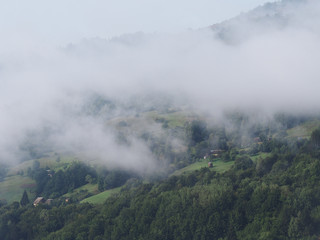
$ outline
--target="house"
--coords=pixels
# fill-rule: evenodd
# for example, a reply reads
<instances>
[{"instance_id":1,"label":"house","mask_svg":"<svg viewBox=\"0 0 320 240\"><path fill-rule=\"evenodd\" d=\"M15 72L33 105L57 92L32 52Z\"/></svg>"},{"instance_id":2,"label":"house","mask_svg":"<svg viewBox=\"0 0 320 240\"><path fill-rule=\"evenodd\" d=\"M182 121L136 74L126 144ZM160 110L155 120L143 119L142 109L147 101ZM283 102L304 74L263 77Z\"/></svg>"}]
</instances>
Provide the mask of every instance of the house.
<instances>
[{"instance_id":1,"label":"house","mask_svg":"<svg viewBox=\"0 0 320 240\"><path fill-rule=\"evenodd\" d=\"M36 206L42 203L45 203L45 199L42 197L37 197L33 203L34 206Z\"/></svg>"},{"instance_id":2,"label":"house","mask_svg":"<svg viewBox=\"0 0 320 240\"><path fill-rule=\"evenodd\" d=\"M225 150L217 149L215 150L211 150L210 152L213 157L219 157L224 151Z\"/></svg>"},{"instance_id":3,"label":"house","mask_svg":"<svg viewBox=\"0 0 320 240\"><path fill-rule=\"evenodd\" d=\"M223 152L224 152L224 150L218 149L214 150L211 150L211 153L214 154L219 154Z\"/></svg>"},{"instance_id":4,"label":"house","mask_svg":"<svg viewBox=\"0 0 320 240\"><path fill-rule=\"evenodd\" d=\"M47 170L45 171L47 171L47 175L51 178L53 177L54 172L49 169Z\"/></svg>"},{"instance_id":5,"label":"house","mask_svg":"<svg viewBox=\"0 0 320 240\"><path fill-rule=\"evenodd\" d=\"M263 144L263 143L260 137L256 137L255 139L254 137L254 143L258 144L259 145Z\"/></svg>"},{"instance_id":6,"label":"house","mask_svg":"<svg viewBox=\"0 0 320 240\"><path fill-rule=\"evenodd\" d=\"M51 205L51 203L53 200L54 199L49 199L45 200L44 197L38 197L34 200L33 205L35 206L39 206L37 205L42 204Z\"/></svg>"}]
</instances>

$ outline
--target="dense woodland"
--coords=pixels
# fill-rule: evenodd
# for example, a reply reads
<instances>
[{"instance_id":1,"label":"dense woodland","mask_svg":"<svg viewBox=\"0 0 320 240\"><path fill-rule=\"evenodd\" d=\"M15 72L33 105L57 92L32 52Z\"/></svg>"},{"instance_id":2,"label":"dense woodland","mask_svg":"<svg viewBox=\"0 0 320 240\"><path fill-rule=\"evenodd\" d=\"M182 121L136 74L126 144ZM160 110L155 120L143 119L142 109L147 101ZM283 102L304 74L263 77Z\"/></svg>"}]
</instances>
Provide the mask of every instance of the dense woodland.
<instances>
[{"instance_id":1,"label":"dense woodland","mask_svg":"<svg viewBox=\"0 0 320 240\"><path fill-rule=\"evenodd\" d=\"M187 153L178 160L175 157L172 161L185 161L185 165L202 157L213 144L224 150L221 158L225 161L234 161L232 169L218 174L213 168L204 168L185 174L144 182L141 176L118 170L96 170L92 167L79 162L74 163L66 169L57 171L52 177L48 177L48 171L39 167L36 161L27 173L37 181L36 192L46 197L58 199L52 204L33 206L26 193L22 196L21 201L2 205L0 209L0 235L3 240L16 239L130 239L318 239L320 235L320 129L314 130L309 138L284 138L281 130L252 125L250 139L259 136L259 144L254 143L247 147L240 147L244 142L237 142L246 127L245 119L238 116L233 120L241 125L231 131L220 128L209 128L205 122L199 120L189 123L185 126L188 148ZM123 189L100 205L80 203L76 199L67 203L59 196L86 183L97 182L101 191L123 185ZM286 124L285 128L292 127L304 121L304 119L278 117ZM253 162L252 157L263 152L269 155L262 157ZM214 140L211 136L218 136Z\"/></svg>"}]
</instances>

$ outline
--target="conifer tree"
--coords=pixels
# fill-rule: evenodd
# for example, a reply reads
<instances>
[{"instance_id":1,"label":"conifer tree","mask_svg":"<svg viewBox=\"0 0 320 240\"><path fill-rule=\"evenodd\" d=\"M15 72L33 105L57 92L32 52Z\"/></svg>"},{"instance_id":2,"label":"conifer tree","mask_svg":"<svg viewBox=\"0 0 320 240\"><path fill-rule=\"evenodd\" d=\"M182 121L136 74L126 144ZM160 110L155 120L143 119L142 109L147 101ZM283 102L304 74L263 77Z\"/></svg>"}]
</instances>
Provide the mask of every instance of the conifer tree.
<instances>
[{"instance_id":1,"label":"conifer tree","mask_svg":"<svg viewBox=\"0 0 320 240\"><path fill-rule=\"evenodd\" d=\"M25 189L22 196L22 197L20 201L21 206L25 206L30 203L27 192L26 191Z\"/></svg>"}]
</instances>

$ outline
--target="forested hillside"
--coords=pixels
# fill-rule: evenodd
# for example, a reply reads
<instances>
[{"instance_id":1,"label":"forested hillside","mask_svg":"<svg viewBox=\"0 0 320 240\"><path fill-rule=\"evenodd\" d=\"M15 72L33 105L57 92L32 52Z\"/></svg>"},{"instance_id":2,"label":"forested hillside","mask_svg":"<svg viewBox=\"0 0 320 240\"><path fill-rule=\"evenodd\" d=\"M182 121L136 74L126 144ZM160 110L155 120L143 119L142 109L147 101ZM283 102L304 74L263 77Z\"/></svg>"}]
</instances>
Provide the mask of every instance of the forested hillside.
<instances>
[{"instance_id":1,"label":"forested hillside","mask_svg":"<svg viewBox=\"0 0 320 240\"><path fill-rule=\"evenodd\" d=\"M161 24L174 26L172 19L186 18L191 23L223 5L231 7L227 1L203 1L184 3L148 0L148 4L127 3L116 11L111 7L120 1L77 1L77 5L60 1L52 1L51 5L34 1L19 4L8 2L0 10L5 20L0 22L3 31L0 50L0 240L103 240L190 240L282 240L297 239L320 240L320 71L320 0L282 0L264 4L220 23L204 25L177 33L166 33L161 31L109 34L118 27L133 25L137 18L143 20L140 26L152 24L152 16L161 13ZM66 42L61 43L58 36L73 32L84 36L79 40L64 38ZM174 5L180 9L175 14L168 14ZM236 3L247 9L249 0ZM183 8L192 3L193 8L183 12ZM198 12L196 5L206 8ZM191 10L193 17L185 16ZM61 32L62 25L68 27Z\"/></svg>"},{"instance_id":2,"label":"forested hillside","mask_svg":"<svg viewBox=\"0 0 320 240\"><path fill-rule=\"evenodd\" d=\"M230 170L219 173L215 171L215 157L211 158L213 168L205 167L194 171L160 180L144 183L135 177L126 183L120 192L108 198L103 204L93 205L87 203L67 202L62 199L51 204L40 204L36 206L21 199L20 204L16 202L1 207L0 234L5 239L317 239L320 235L319 227L320 221L320 189L319 185L320 175L320 134L318 129L313 131L309 139L283 137L275 139L266 139L262 143L252 145L251 150L257 145L260 149L252 151L248 150L235 152L237 148L229 146L224 155L228 152L233 160L228 157L223 161L235 161ZM96 181L97 175L93 169L75 164L59 175L62 179L73 181L71 185L65 180L65 186L77 187L86 178ZM197 127L191 136L189 149L202 142L207 141L202 128ZM59 192L53 187L42 187L42 192L49 197L47 191L52 190L52 194L57 197L64 193L63 187L58 188ZM55 177L43 186L54 186ZM81 175L81 172L90 173ZM79 176L73 180L73 176Z\"/></svg>"}]
</instances>

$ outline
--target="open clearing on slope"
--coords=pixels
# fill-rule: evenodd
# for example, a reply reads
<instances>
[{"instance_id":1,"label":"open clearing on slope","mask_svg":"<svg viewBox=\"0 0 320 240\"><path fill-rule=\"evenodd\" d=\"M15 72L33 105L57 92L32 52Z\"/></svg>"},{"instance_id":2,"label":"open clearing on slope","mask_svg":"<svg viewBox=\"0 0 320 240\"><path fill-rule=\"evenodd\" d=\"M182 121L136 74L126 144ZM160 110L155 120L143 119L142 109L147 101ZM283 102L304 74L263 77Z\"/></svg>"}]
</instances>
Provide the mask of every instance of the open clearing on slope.
<instances>
[{"instance_id":1,"label":"open clearing on slope","mask_svg":"<svg viewBox=\"0 0 320 240\"><path fill-rule=\"evenodd\" d=\"M54 171L58 171L59 169L63 169L70 165L73 162L78 160L73 156L60 156L53 153L49 153L48 156L42 158L25 161L13 167L8 171L7 176L0 184L0 199L6 200L9 203L16 201L20 201L23 193L24 189L26 189L28 193L29 199L31 202L35 198L34 191L36 184L34 180L27 176L28 168L33 168L34 161L38 161L42 169L48 167ZM23 170L23 174L18 174Z\"/></svg>"},{"instance_id":2,"label":"open clearing on slope","mask_svg":"<svg viewBox=\"0 0 320 240\"><path fill-rule=\"evenodd\" d=\"M52 154L49 155L51 156L44 157L42 158L25 161L14 167L9 170L8 175L8 176L15 175L20 171L24 171L25 175L27 173L28 169L28 168L32 168L35 161L38 161L40 165L40 168L44 168L48 167L56 172L57 170L66 168L71 163L78 160L76 157L72 156L60 156Z\"/></svg>"},{"instance_id":3,"label":"open clearing on slope","mask_svg":"<svg viewBox=\"0 0 320 240\"><path fill-rule=\"evenodd\" d=\"M272 155L272 153L259 152L259 153L253 156L250 156L251 159L255 162L261 158L262 159L266 158L267 157Z\"/></svg>"},{"instance_id":4,"label":"open clearing on slope","mask_svg":"<svg viewBox=\"0 0 320 240\"><path fill-rule=\"evenodd\" d=\"M105 202L107 198L108 198L112 195L116 193L120 192L120 191L122 187L118 187L113 189L107 190L103 192L88 198L82 200L80 203L86 203L97 204L101 204Z\"/></svg>"},{"instance_id":5,"label":"open clearing on slope","mask_svg":"<svg viewBox=\"0 0 320 240\"><path fill-rule=\"evenodd\" d=\"M168 125L169 128L182 127L184 126L186 122L193 120L196 118L195 115L189 112L183 111L176 111L169 113L160 113L156 111L152 111L145 114L149 118L151 118L156 121L162 120L167 121Z\"/></svg>"},{"instance_id":6,"label":"open clearing on slope","mask_svg":"<svg viewBox=\"0 0 320 240\"><path fill-rule=\"evenodd\" d=\"M31 203L35 197L33 191L35 187L35 181L28 177L24 176L16 175L17 176L12 176L6 177L4 181L0 182L0 199L4 199L9 203L13 202L14 201L20 201L24 190L27 190L28 196Z\"/></svg>"},{"instance_id":7,"label":"open clearing on slope","mask_svg":"<svg viewBox=\"0 0 320 240\"><path fill-rule=\"evenodd\" d=\"M89 184L91 183L87 184L75 189L71 192L69 192L63 195L63 197L70 198L75 198L79 200L81 200L89 197L87 196L90 195L94 195L99 194L98 188L98 184Z\"/></svg>"},{"instance_id":8,"label":"open clearing on slope","mask_svg":"<svg viewBox=\"0 0 320 240\"><path fill-rule=\"evenodd\" d=\"M173 173L172 172L171 176L175 175L179 175L191 172L196 170L200 170L202 168L208 167L208 160L203 159L199 161L189 165L181 169L177 170ZM213 167L209 169L211 169L218 172L223 172L229 170L234 163L234 161L225 162L220 159L215 159L217 160L211 161L213 163Z\"/></svg>"},{"instance_id":9,"label":"open clearing on slope","mask_svg":"<svg viewBox=\"0 0 320 240\"><path fill-rule=\"evenodd\" d=\"M176 175L176 176L179 175L192 172L192 171L199 170L202 168L208 167L208 162L210 161L203 159L199 160L199 161L189 165L181 169L177 170L173 173L172 172L171 176ZM219 158L216 159L211 161L213 163L213 167L209 169L211 169L217 172L224 172L230 169L234 163L234 161L230 161L226 162L222 160ZM271 153L267 153L261 152L254 156L250 156L250 157L255 163L258 159L262 158L262 159L267 157L271 155Z\"/></svg>"},{"instance_id":10,"label":"open clearing on slope","mask_svg":"<svg viewBox=\"0 0 320 240\"><path fill-rule=\"evenodd\" d=\"M300 125L295 127L288 130L287 131L288 137L296 137L307 138L311 136L312 132L318 128L320 128L320 120L311 120L313 121L308 121Z\"/></svg>"}]
</instances>

